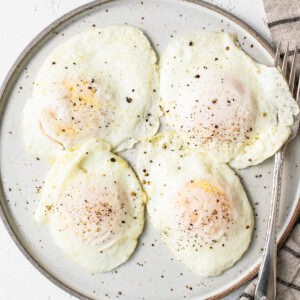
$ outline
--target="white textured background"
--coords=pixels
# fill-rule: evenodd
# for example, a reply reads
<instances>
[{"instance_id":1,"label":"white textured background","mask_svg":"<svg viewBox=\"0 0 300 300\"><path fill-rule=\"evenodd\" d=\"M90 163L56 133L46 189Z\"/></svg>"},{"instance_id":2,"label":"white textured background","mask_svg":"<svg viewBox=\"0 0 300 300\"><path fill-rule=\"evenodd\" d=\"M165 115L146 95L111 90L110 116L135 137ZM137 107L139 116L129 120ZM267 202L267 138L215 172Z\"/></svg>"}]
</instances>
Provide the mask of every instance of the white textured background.
<instances>
[{"instance_id":1,"label":"white textured background","mask_svg":"<svg viewBox=\"0 0 300 300\"><path fill-rule=\"evenodd\" d=\"M70 10L80 5L90 2L85 0L0 0L0 85L6 74L16 58L23 49L31 40L36 35L45 27L54 20ZM0 220L0 300L56 300L75 299L58 288L41 275L25 258L16 247L6 231ZM210 0L209 2L221 7L232 13L245 21L270 42L270 34L266 25L265 16L263 5L263 0ZM238 292L227 297L227 299L238 299Z\"/></svg>"}]
</instances>

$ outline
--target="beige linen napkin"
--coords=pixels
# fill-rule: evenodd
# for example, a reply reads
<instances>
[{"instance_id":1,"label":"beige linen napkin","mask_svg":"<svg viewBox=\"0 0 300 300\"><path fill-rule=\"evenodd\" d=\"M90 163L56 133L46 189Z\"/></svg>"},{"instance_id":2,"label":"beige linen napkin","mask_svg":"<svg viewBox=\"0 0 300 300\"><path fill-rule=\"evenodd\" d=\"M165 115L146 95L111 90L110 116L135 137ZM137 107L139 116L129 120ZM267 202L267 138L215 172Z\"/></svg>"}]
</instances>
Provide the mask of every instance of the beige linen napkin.
<instances>
[{"instance_id":1,"label":"beige linen napkin","mask_svg":"<svg viewBox=\"0 0 300 300\"><path fill-rule=\"evenodd\" d=\"M264 0L265 8L266 13L268 22L267 24L271 32L273 42L277 45L279 41L281 41L285 47L287 42L289 42L291 46L290 48L293 49L295 45L300 46L300 0Z\"/></svg>"},{"instance_id":2,"label":"beige linen napkin","mask_svg":"<svg viewBox=\"0 0 300 300\"><path fill-rule=\"evenodd\" d=\"M271 32L274 45L277 45L280 40L282 44L284 50L289 41L290 49L294 49L296 45L300 48L300 0L264 0L266 14L268 20L267 24ZM286 243L281 249L278 254L277 277L277 300L300 300L300 223L298 222L292 232ZM257 279L256 279L250 283L239 299L246 300L253 299ZM293 51L290 51L289 55L293 55ZM300 54L300 49L297 50Z\"/></svg>"}]
</instances>

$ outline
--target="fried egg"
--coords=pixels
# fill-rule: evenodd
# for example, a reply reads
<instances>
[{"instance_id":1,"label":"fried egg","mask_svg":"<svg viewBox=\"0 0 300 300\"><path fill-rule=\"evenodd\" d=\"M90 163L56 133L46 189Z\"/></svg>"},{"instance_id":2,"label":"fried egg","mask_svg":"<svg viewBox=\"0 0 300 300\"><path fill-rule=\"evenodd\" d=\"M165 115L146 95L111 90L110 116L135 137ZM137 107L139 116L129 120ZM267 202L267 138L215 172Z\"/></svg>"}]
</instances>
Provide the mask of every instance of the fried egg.
<instances>
[{"instance_id":1,"label":"fried egg","mask_svg":"<svg viewBox=\"0 0 300 300\"><path fill-rule=\"evenodd\" d=\"M23 117L23 129L26 148L35 156L47 160L53 160L62 150L80 146L92 138L101 139L111 144L113 151L117 152L130 148L142 138L153 136L158 129L161 112L159 107L158 84L158 68L156 64L157 58L146 36L136 28L128 26L113 26L102 28L94 28L76 35L58 46L43 63L34 83L33 92L25 107Z\"/></svg>"},{"instance_id":2,"label":"fried egg","mask_svg":"<svg viewBox=\"0 0 300 300\"><path fill-rule=\"evenodd\" d=\"M239 46L235 36L224 33L216 33L200 32L182 37L171 41L163 53L160 63L160 88L167 124L184 138L190 148L203 152L213 157L217 161L223 163L229 162L232 167L240 169L260 163L275 153L289 137L295 114L299 114L299 108L289 91L288 84L276 68L259 64L252 60Z\"/></svg>"},{"instance_id":3,"label":"fried egg","mask_svg":"<svg viewBox=\"0 0 300 300\"><path fill-rule=\"evenodd\" d=\"M129 165L121 158L111 153L109 144L95 140L91 140L80 148L71 152L67 151L63 155L59 156L47 175L40 203L35 213L35 219L38 223L47 225L55 242L68 257L91 272L103 272L112 270L128 260L136 247L138 238L143 229L145 196L138 180Z\"/></svg>"},{"instance_id":4,"label":"fried egg","mask_svg":"<svg viewBox=\"0 0 300 300\"><path fill-rule=\"evenodd\" d=\"M183 263L191 270L202 277L215 276L220 274L235 263L247 249L251 240L254 222L252 209L239 179L227 165L217 163L197 152L187 149L181 139L173 133L161 133L142 144L138 157L138 173L148 197L147 208L151 222L158 231L177 259Z\"/></svg>"}]
</instances>

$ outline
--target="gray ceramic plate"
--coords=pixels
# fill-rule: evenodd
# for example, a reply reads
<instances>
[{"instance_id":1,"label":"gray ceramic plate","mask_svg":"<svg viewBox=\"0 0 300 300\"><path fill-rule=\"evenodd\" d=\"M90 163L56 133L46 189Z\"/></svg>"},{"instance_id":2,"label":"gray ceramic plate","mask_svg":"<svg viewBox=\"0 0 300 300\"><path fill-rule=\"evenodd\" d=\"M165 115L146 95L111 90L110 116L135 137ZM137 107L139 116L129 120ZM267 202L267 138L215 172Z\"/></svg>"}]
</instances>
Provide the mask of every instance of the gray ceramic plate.
<instances>
[{"instance_id":1,"label":"gray ceramic plate","mask_svg":"<svg viewBox=\"0 0 300 300\"><path fill-rule=\"evenodd\" d=\"M121 1L96 1L79 8L62 17L44 30L22 53L8 75L1 91L1 175L2 183L1 200L1 215L11 236L24 254L46 277L73 295L83 298L112 299L118 298L131 299L190 299L219 298L232 291L245 282L255 274L263 246L271 191L273 158L260 165L240 172L243 182L255 211L256 226L251 245L249 249L239 262L220 276L214 278L202 279L190 272L173 258L171 253L152 228L151 224L147 224L136 251L130 260L115 271L103 274L91 274L67 259L55 245L46 229L35 224L32 217L39 198L39 190L49 166L29 156L23 149L20 125L22 109L26 100L32 91L32 84L39 66L54 47L73 35L89 28L94 24L98 27L115 24L129 24L139 27L147 34L159 55L172 37L200 30L236 32L243 49L258 61L267 64L272 64L272 50L265 41L246 25L228 13L200 1L181 1L161 0L146 1L125 0ZM296 138L290 146L284 172L283 195L280 212L280 236L283 240L291 229L298 212L300 160L300 139ZM134 164L136 153L134 149L122 154Z\"/></svg>"}]
</instances>

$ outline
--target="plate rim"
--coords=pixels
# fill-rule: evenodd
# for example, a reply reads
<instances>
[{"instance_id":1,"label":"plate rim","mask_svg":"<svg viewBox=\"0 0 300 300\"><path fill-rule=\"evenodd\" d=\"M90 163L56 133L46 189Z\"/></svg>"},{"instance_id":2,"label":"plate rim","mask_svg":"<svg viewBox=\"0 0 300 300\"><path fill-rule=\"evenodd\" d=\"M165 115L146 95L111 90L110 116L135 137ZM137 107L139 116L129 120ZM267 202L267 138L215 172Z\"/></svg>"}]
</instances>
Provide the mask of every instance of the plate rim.
<instances>
[{"instance_id":1,"label":"plate rim","mask_svg":"<svg viewBox=\"0 0 300 300\"><path fill-rule=\"evenodd\" d=\"M30 42L19 55L9 70L5 77L0 89L0 111L3 111L7 102L6 97L9 91L10 86L19 75L18 73L19 69L30 54L52 34L55 35L55 29L74 17L84 12L107 3L119 1L117 0L95 0L93 1L75 8L61 16L47 26L38 34ZM21 242L18 237L9 221L9 217L7 217L2 202L4 203L6 198L4 192L2 178L0 181L0 217L9 235L20 251L31 264L45 277L51 282L64 291L77 298L87 300L92 299L76 291L62 282L53 275L38 263ZM234 15L219 7L201 0L177 0L175 1L188 2L201 6L219 14L229 19L252 35L273 58L275 57L275 52L269 43L255 30L246 23ZM233 292L253 278L258 272L259 264L249 272L249 274L242 278L239 282L208 298L208 300L219 300ZM300 200L299 198L297 204L290 221L282 236L278 242L278 248L280 248L286 240L300 215Z\"/></svg>"}]
</instances>

